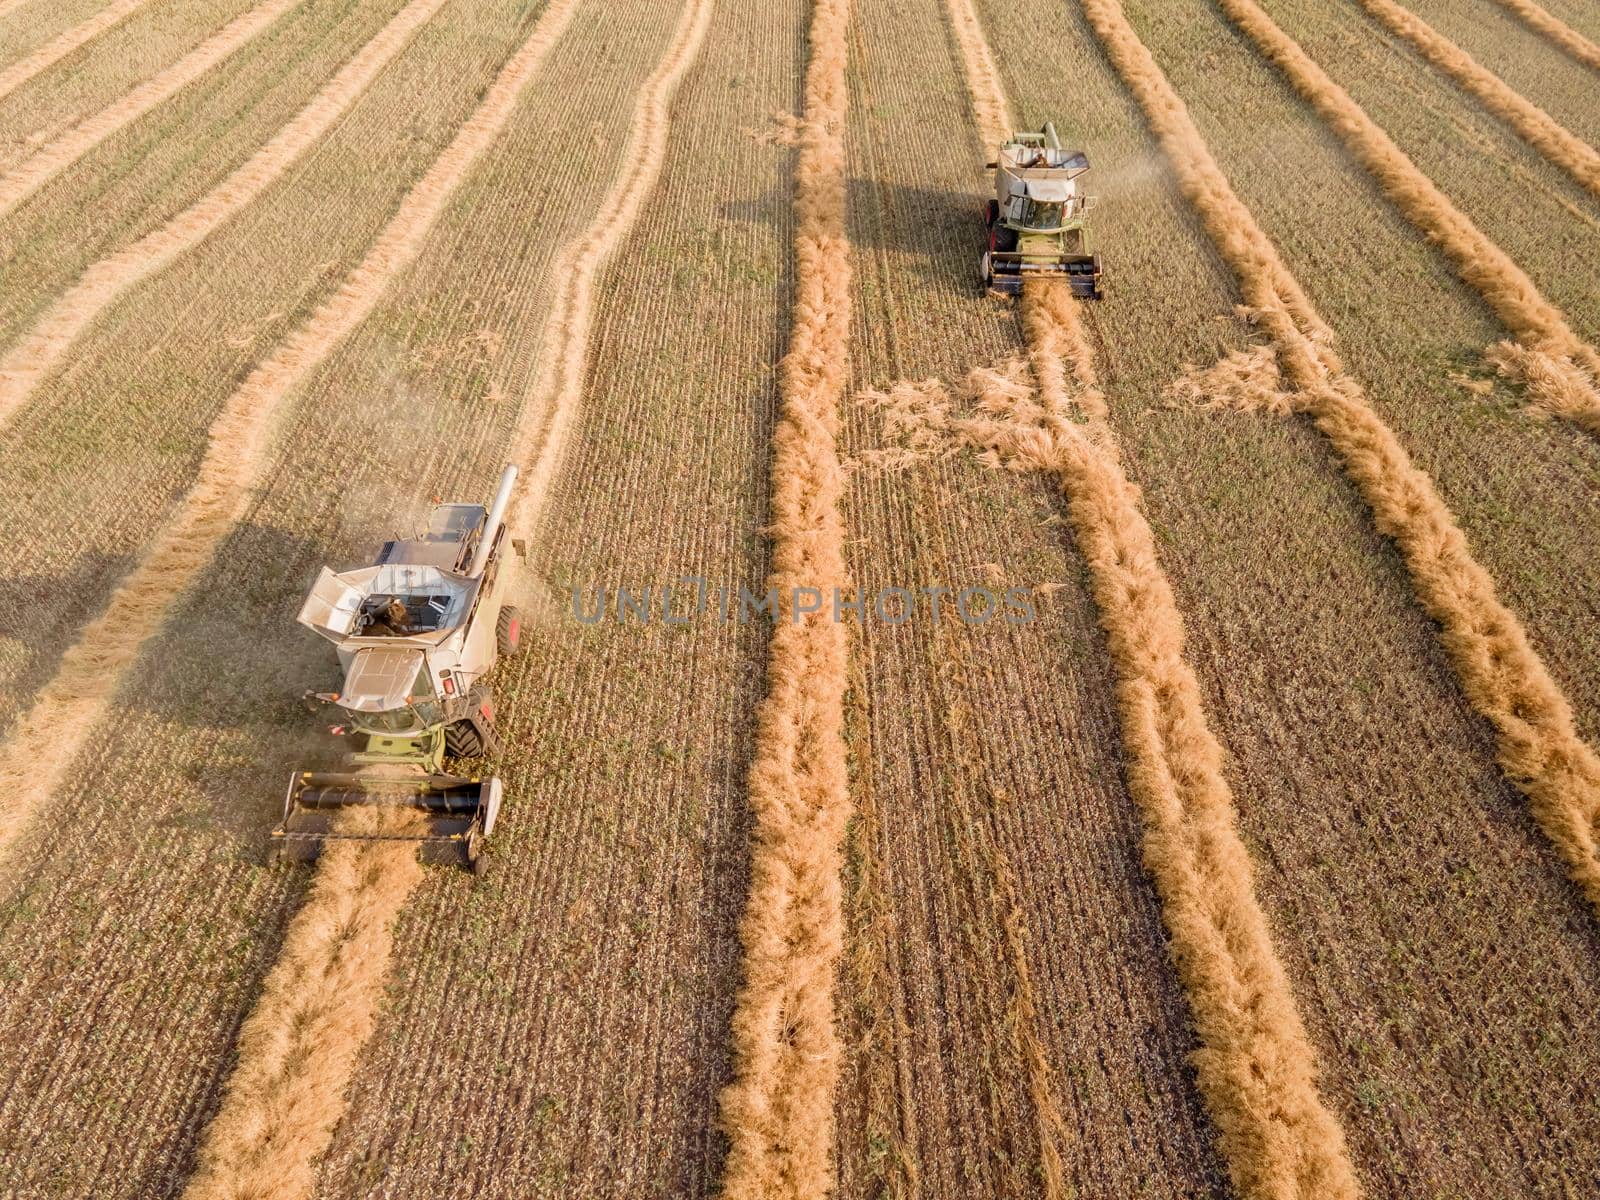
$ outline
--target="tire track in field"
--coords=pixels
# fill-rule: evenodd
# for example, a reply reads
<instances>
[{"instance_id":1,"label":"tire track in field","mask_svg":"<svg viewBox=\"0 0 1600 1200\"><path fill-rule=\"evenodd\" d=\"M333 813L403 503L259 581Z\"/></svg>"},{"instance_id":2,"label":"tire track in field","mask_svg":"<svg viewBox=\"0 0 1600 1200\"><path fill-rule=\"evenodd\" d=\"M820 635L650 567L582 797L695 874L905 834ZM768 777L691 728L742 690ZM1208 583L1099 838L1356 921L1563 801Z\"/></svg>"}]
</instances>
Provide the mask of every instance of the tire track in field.
<instances>
[{"instance_id":1,"label":"tire track in field","mask_svg":"<svg viewBox=\"0 0 1600 1200\"><path fill-rule=\"evenodd\" d=\"M1578 60L1595 69L1600 71L1600 47L1557 18L1533 0L1496 0L1505 8L1512 12L1531 28Z\"/></svg>"},{"instance_id":2,"label":"tire track in field","mask_svg":"<svg viewBox=\"0 0 1600 1200\"><path fill-rule=\"evenodd\" d=\"M0 766L0 858L31 814L54 790L110 705L124 677L184 591L197 578L245 509L249 490L265 466L275 422L288 397L370 313L391 282L418 257L427 234L462 181L508 122L520 96L570 22L578 0L551 0L528 38L503 68L456 136L409 192L369 250L332 296L234 391L213 424L195 482L98 617L62 657L57 670L4 745Z\"/></svg>"},{"instance_id":3,"label":"tire track in field","mask_svg":"<svg viewBox=\"0 0 1600 1200\"><path fill-rule=\"evenodd\" d=\"M745 973L732 1020L734 1079L721 1096L722 1120L730 1142L724 1169L724 1194L731 1200L777 1200L822 1197L832 1189L833 1097L842 1058L834 1021L834 977L842 947L841 848L850 805L842 726L847 664L846 629L822 611L803 616L782 603L769 646L766 694L757 713L756 747L748 778L753 818L750 890L741 926ZM850 0L815 0L809 34L803 116L794 185L796 288L789 351L781 365L779 418L773 437L771 521L772 567L767 586L792 597L792 588L844 588L842 477L836 445L849 354L851 258L846 230L844 129L848 102L846 71Z\"/></svg>"},{"instance_id":4,"label":"tire track in field","mask_svg":"<svg viewBox=\"0 0 1600 1200\"><path fill-rule=\"evenodd\" d=\"M1235 801L1221 770L1221 750L1205 719L1197 680L1183 653L1183 622L1135 488L1120 465L1092 350L1075 300L1061 283L1028 286L1023 297L1022 333L1044 411L1024 426L1005 420L964 422L967 437L1012 463L1051 472L1066 496L1079 550L1090 570L1092 587L1115 670L1129 786L1142 817L1144 862L1161 897L1163 916L1201 1046L1195 1057L1197 1081L1235 1184L1246 1197L1354 1197L1355 1179L1341 1131L1316 1090L1316 1059L1255 893L1249 857L1238 834ZM1006 114L1007 103L968 0L947 0L980 130L988 113ZM1041 1057L1029 1055L1030 1075L1049 1077ZM1310 305L1282 271L1291 303Z\"/></svg>"},{"instance_id":5,"label":"tire track in field","mask_svg":"<svg viewBox=\"0 0 1600 1200\"><path fill-rule=\"evenodd\" d=\"M672 100L683 77L696 60L710 24L715 0L689 0L665 56L640 91L619 176L586 233L559 259L554 273L563 281L546 324L539 372L524 405L511 441L510 460L525 465L508 524L521 535L532 536L578 411L587 362L596 280L613 251L631 231L664 166Z\"/></svg>"},{"instance_id":6,"label":"tire track in field","mask_svg":"<svg viewBox=\"0 0 1600 1200\"><path fill-rule=\"evenodd\" d=\"M78 337L126 290L162 270L182 254L194 248L268 189L285 171L355 105L375 79L443 5L446 0L412 0L356 54L300 112L231 175L181 213L130 246L88 267L0 361L0 425L14 416L49 371L60 363Z\"/></svg>"},{"instance_id":7,"label":"tire track in field","mask_svg":"<svg viewBox=\"0 0 1600 1200\"><path fill-rule=\"evenodd\" d=\"M150 0L115 0L108 7L74 27L63 32L51 41L0 72L0 98L6 97L69 54L123 21L145 5Z\"/></svg>"},{"instance_id":8,"label":"tire track in field","mask_svg":"<svg viewBox=\"0 0 1600 1200\"><path fill-rule=\"evenodd\" d=\"M1409 42L1420 55L1481 101L1489 111L1508 123L1516 133L1552 163L1566 171L1589 192L1600 199L1600 154L1483 66L1461 48L1431 27L1419 16L1392 0L1357 0L1363 8L1390 31Z\"/></svg>"},{"instance_id":9,"label":"tire track in field","mask_svg":"<svg viewBox=\"0 0 1600 1200\"><path fill-rule=\"evenodd\" d=\"M171 66L148 79L98 113L84 119L0 177L0 219L47 182L107 138L151 110L233 54L291 10L299 6L304 0L267 0L238 17Z\"/></svg>"},{"instance_id":10,"label":"tire track in field","mask_svg":"<svg viewBox=\"0 0 1600 1200\"><path fill-rule=\"evenodd\" d=\"M1477 228L1338 84L1252 0L1216 0L1222 11L1287 78L1297 93L1318 113L1410 222L1443 251L1459 278L1478 294L1515 339L1490 348L1486 357L1504 376L1521 380L1533 405L1569 419L1593 433L1600 434L1600 356L1568 326L1564 313L1543 295L1510 256Z\"/></svg>"},{"instance_id":11,"label":"tire track in field","mask_svg":"<svg viewBox=\"0 0 1600 1200\"><path fill-rule=\"evenodd\" d=\"M1233 271L1245 299L1269 335L1293 408L1308 415L1328 440L1371 511L1379 531L1396 542L1422 608L1441 626L1441 640L1470 704L1495 730L1498 760L1507 777L1526 796L1537 823L1562 856L1569 874L1596 908L1600 906L1600 756L1578 736L1571 707L1531 645L1519 620L1499 599L1492 578L1474 558L1464 536L1425 472L1415 466L1393 433L1374 412L1360 384L1346 374L1331 344L1312 335L1277 298L1276 250L1220 170L1183 103L1126 18L1118 0L1084 0L1086 12L1115 69L1134 95L1172 166L1181 189Z\"/></svg>"}]
</instances>

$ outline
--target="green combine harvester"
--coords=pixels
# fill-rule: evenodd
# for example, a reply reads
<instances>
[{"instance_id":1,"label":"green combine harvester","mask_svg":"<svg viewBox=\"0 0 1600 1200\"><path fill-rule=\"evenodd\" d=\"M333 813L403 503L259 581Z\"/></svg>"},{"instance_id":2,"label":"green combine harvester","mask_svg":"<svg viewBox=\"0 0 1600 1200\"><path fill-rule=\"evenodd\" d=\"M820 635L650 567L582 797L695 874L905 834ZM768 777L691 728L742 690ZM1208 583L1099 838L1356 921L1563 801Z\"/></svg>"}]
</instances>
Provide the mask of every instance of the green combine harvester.
<instances>
[{"instance_id":1,"label":"green combine harvester","mask_svg":"<svg viewBox=\"0 0 1600 1200\"><path fill-rule=\"evenodd\" d=\"M1017 132L999 149L997 160L987 165L995 171L995 198L987 203L986 225L988 244L981 261L982 280L992 294L1019 295L1027 279L1065 278L1077 298L1098 299L1102 294L1100 260L1090 249L1085 216L1093 206L1093 198L1079 194L1077 179L1090 168L1085 153L1063 151L1052 123L1046 123L1042 132Z\"/></svg>"},{"instance_id":2,"label":"green combine harvester","mask_svg":"<svg viewBox=\"0 0 1600 1200\"><path fill-rule=\"evenodd\" d=\"M340 812L355 807L386 806L418 813L416 836L424 861L455 863L481 873L487 863L482 850L494 827L503 792L499 778L445 773L445 757L472 759L497 750L493 699L486 677L499 658L516 653L521 636L518 610L505 602L508 573L501 570L510 546L505 520L518 471L507 466L492 504L454 503L434 506L426 530L385 543L372 565L345 572L323 569L300 613L299 622L334 644L345 677L338 693L306 693L308 705L331 718L329 730L354 742L344 771L297 771L289 780L281 822L271 833L273 856L301 861L315 860L326 841L391 839L391 835L362 835L341 828Z\"/></svg>"}]
</instances>

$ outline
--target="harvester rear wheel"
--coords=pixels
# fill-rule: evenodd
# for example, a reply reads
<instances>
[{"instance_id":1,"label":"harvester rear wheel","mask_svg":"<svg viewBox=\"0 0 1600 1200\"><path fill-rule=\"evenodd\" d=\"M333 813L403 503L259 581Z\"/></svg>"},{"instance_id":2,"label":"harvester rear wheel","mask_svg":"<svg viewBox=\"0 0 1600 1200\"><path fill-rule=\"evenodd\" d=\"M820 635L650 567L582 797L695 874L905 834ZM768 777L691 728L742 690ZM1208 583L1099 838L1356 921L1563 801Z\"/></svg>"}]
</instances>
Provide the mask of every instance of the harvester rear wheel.
<instances>
[{"instance_id":1,"label":"harvester rear wheel","mask_svg":"<svg viewBox=\"0 0 1600 1200\"><path fill-rule=\"evenodd\" d=\"M496 628L497 636L497 648L499 656L506 657L516 653L520 645L520 612L515 606L502 606L499 611Z\"/></svg>"},{"instance_id":2,"label":"harvester rear wheel","mask_svg":"<svg viewBox=\"0 0 1600 1200\"><path fill-rule=\"evenodd\" d=\"M470 721L455 721L446 727L445 733L446 753L454 757L467 758L481 757L483 753L482 741L477 730Z\"/></svg>"}]
</instances>

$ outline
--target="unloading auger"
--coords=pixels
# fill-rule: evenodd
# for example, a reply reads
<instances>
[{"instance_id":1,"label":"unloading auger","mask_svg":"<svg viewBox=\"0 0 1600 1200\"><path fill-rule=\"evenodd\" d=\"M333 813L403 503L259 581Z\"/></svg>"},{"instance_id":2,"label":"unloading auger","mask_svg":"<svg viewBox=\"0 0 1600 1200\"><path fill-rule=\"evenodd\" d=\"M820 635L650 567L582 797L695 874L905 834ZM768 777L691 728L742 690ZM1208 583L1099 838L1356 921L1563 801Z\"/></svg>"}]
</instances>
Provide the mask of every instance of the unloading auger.
<instances>
[{"instance_id":1,"label":"unloading auger","mask_svg":"<svg viewBox=\"0 0 1600 1200\"><path fill-rule=\"evenodd\" d=\"M313 710L333 718L330 731L356 740L344 772L299 771L289 780L281 822L271 833L273 855L300 861L315 860L326 841L344 838L417 840L424 861L455 863L484 871L483 844L494 828L503 793L499 778L445 774L444 758L475 758L496 750L493 696L484 679L499 657L517 652L520 634L519 610L504 603L505 517L518 471L507 465L492 504L451 503L434 506L425 532L384 543L374 565L339 573L324 567L299 614L299 622L334 643L345 679L339 692L305 694ZM341 812L359 806L393 806L417 813L416 832L367 834L342 829Z\"/></svg>"}]
</instances>

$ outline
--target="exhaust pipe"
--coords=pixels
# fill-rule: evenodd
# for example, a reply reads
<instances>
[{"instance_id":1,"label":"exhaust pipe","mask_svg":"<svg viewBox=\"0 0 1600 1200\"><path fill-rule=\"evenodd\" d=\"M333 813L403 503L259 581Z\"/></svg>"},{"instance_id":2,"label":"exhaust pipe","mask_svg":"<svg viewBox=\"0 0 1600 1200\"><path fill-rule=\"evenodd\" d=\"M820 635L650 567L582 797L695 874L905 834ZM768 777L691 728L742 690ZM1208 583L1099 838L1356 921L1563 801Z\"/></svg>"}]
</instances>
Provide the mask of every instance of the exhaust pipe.
<instances>
[{"instance_id":1,"label":"exhaust pipe","mask_svg":"<svg viewBox=\"0 0 1600 1200\"><path fill-rule=\"evenodd\" d=\"M516 465L506 465L497 492L490 508L482 534L467 573L470 578L479 578L485 569L496 539L496 535L503 521L511 499L511 494L519 473Z\"/></svg>"}]
</instances>

